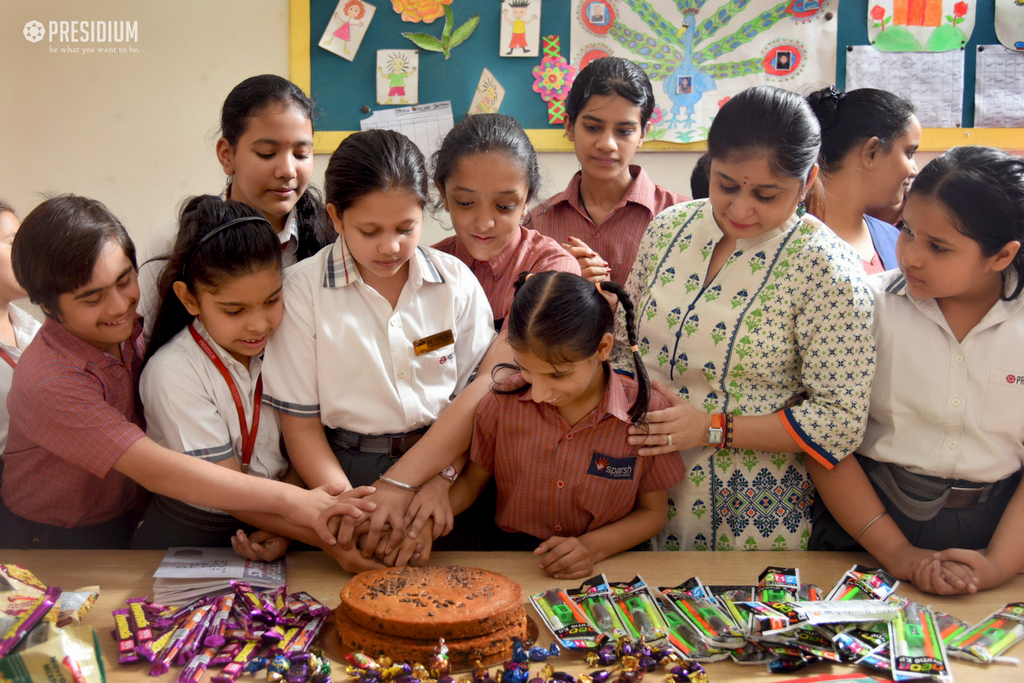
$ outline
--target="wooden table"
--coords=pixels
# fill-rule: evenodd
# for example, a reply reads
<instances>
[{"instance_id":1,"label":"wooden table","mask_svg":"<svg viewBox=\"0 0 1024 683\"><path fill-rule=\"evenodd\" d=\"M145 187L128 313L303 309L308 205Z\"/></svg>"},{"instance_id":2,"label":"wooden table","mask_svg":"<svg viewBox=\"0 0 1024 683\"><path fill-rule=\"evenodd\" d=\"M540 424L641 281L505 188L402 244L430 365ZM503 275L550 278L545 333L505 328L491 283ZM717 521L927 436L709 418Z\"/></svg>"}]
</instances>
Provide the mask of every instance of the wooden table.
<instances>
[{"instance_id":1,"label":"wooden table","mask_svg":"<svg viewBox=\"0 0 1024 683\"><path fill-rule=\"evenodd\" d=\"M100 551L0 550L0 563L16 563L32 571L45 584L70 590L89 585L100 585L100 598L84 622L96 628L103 645L109 682L143 680L149 669L142 665L118 666L115 642L109 633L113 625L110 611L123 607L127 598L152 595L153 574L164 553L160 551ZM610 581L625 581L639 573L652 585L676 585L696 574L707 584L753 584L765 566L799 567L802 581L828 590L855 562L878 566L869 555L849 553L775 552L664 552L656 553L624 553L599 564L595 572L605 572ZM579 582L560 582L541 574L531 553L436 553L430 564L476 566L500 572L520 582L526 595L559 586L568 587ZM323 552L298 552L287 555L288 590L304 590L333 608L338 604L338 592L350 576L341 570ZM941 597L923 595L908 584L901 584L898 593L933 606L973 624L1004 604L1024 599L1024 575L1018 575L1002 587L971 596ZM954 659L953 670L957 681L1024 681L1024 668L998 664L985 666ZM729 661L707 665L711 682L780 679L760 667L742 667ZM581 674L587 668L580 655L571 652L552 662L557 669ZM850 667L817 664L792 676L861 671ZM551 638L539 620L541 644L546 646ZM660 683L666 679L658 671L644 680ZM335 667L334 681L347 680L341 667ZM170 673L156 680L173 681L178 669L174 667ZM1024 657L1020 644L1008 654Z\"/></svg>"}]
</instances>

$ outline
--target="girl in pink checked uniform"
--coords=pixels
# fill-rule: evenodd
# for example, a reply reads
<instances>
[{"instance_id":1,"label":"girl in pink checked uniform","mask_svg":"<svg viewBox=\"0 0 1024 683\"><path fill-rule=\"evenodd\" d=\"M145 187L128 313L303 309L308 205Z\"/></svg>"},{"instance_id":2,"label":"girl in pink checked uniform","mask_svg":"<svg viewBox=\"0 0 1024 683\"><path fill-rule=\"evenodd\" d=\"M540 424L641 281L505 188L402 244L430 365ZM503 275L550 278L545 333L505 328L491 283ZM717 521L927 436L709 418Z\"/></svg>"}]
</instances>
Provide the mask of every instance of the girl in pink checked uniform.
<instances>
[{"instance_id":1,"label":"girl in pink checked uniform","mask_svg":"<svg viewBox=\"0 0 1024 683\"><path fill-rule=\"evenodd\" d=\"M610 281L597 286L574 274L547 271L536 276L521 274L507 323L508 335L517 374L495 386L477 407L470 462L450 491L454 513L468 506L493 474L498 491L496 524L507 533L501 544L505 549L534 549L542 572L561 579L590 576L596 563L643 542L659 532L666 518L668 505L667 489L685 476L685 465L677 452L642 459L626 441L629 426L642 424L644 413L669 405L660 394L653 394L638 352L632 303L620 286ZM608 361L613 348L614 313L601 288L617 296L624 309L637 380L612 373Z\"/></svg>"}]
</instances>

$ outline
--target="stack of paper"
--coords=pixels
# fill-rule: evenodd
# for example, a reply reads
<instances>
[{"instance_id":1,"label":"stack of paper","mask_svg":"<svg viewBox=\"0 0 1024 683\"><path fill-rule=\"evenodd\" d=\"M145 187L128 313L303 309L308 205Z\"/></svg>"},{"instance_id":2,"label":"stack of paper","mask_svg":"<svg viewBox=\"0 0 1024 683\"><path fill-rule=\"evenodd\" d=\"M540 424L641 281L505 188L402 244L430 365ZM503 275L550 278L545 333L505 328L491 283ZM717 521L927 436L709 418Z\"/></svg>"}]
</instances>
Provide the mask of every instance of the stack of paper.
<instances>
[{"instance_id":1,"label":"stack of paper","mask_svg":"<svg viewBox=\"0 0 1024 683\"><path fill-rule=\"evenodd\" d=\"M154 602L162 604L182 604L203 596L222 594L230 589L232 580L247 582L255 587L270 591L286 583L284 556L272 562L250 561L238 556L229 548L175 547L168 550L155 573Z\"/></svg>"}]
</instances>

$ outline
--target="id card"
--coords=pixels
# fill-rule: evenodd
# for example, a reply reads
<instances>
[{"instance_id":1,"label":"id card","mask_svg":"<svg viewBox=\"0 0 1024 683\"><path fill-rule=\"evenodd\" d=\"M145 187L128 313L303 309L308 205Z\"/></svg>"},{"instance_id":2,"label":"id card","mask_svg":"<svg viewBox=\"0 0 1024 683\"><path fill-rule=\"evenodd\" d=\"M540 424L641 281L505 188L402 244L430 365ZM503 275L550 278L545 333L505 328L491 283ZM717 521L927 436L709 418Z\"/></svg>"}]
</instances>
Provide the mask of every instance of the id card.
<instances>
[{"instance_id":1,"label":"id card","mask_svg":"<svg viewBox=\"0 0 1024 683\"><path fill-rule=\"evenodd\" d=\"M451 329L417 340L413 341L414 351L417 356L454 344L454 335Z\"/></svg>"}]
</instances>

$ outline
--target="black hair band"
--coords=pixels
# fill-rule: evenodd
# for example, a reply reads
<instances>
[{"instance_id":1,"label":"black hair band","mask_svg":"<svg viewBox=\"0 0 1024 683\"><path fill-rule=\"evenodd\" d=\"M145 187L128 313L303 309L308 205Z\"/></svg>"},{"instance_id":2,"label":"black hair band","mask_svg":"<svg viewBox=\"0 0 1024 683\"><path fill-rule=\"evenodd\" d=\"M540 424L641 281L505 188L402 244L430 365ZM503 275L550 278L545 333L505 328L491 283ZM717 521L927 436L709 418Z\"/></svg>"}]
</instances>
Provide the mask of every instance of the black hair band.
<instances>
[{"instance_id":1,"label":"black hair band","mask_svg":"<svg viewBox=\"0 0 1024 683\"><path fill-rule=\"evenodd\" d=\"M240 224L254 222L261 222L273 228L269 220L263 217L249 216L245 216L228 221L216 227L202 237L190 253L184 264L183 274L186 272L197 254L207 242L220 233Z\"/></svg>"}]
</instances>

